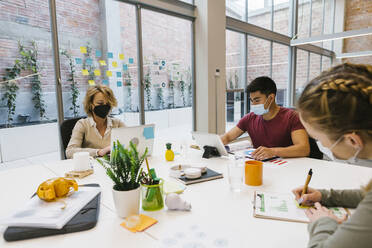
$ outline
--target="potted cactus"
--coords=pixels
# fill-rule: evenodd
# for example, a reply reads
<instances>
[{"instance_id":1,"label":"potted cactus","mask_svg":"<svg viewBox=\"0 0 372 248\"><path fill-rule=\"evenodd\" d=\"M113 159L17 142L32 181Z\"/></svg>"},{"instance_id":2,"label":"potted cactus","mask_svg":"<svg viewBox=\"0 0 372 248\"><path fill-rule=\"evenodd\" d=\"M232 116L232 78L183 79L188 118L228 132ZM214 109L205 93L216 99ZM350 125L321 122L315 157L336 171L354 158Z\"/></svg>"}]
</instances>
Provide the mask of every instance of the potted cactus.
<instances>
[{"instance_id":1,"label":"potted cactus","mask_svg":"<svg viewBox=\"0 0 372 248\"><path fill-rule=\"evenodd\" d=\"M100 164L105 168L107 175L111 178L114 183L113 190L113 195L115 206L117 213L120 217L124 218L133 214L138 214L140 199L140 182L142 178L142 170L141 166L147 154L148 149L145 150L144 154L140 155L136 147L131 141L128 149L124 148L119 141L114 142L110 158L106 155L101 159L97 159Z\"/></svg>"}]
</instances>

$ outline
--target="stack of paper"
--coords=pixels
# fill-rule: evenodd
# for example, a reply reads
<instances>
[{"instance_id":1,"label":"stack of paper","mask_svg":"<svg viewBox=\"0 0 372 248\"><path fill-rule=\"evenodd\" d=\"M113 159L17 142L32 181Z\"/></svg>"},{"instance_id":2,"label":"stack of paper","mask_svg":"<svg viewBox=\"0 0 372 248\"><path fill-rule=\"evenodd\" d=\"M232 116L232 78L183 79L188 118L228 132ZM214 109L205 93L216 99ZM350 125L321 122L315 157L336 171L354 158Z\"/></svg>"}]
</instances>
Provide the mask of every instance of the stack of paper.
<instances>
[{"instance_id":1,"label":"stack of paper","mask_svg":"<svg viewBox=\"0 0 372 248\"><path fill-rule=\"evenodd\" d=\"M10 226L35 227L57 229L61 229L70 220L88 203L100 192L100 187L79 187L79 190L68 197L52 202L46 202L40 199L36 196L32 198L25 204L9 217L0 220L0 224Z\"/></svg>"}]
</instances>

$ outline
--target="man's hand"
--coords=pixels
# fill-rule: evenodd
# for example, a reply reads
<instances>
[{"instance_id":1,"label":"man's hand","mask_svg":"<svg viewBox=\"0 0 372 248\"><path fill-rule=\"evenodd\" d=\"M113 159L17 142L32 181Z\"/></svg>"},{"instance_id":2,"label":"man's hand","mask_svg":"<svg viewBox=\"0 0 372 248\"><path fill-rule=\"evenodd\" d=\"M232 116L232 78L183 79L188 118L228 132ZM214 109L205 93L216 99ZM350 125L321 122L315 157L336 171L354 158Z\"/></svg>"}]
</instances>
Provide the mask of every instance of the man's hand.
<instances>
[{"instance_id":1,"label":"man's hand","mask_svg":"<svg viewBox=\"0 0 372 248\"><path fill-rule=\"evenodd\" d=\"M275 148L269 148L262 146L261 146L258 148L253 152L252 153L252 157L257 160L262 160L270 158L276 156L275 152Z\"/></svg>"}]
</instances>

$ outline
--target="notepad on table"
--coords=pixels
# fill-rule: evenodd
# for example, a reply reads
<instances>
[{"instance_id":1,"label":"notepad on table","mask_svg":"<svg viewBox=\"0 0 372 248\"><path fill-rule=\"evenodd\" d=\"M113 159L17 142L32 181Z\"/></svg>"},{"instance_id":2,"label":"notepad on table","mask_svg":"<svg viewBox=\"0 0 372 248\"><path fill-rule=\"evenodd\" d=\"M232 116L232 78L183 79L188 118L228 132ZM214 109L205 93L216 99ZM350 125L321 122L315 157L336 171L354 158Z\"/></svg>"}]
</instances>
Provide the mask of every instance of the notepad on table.
<instances>
[{"instance_id":1,"label":"notepad on table","mask_svg":"<svg viewBox=\"0 0 372 248\"><path fill-rule=\"evenodd\" d=\"M295 222L309 223L309 220L305 213L305 209L299 208L296 204L295 196L291 193L283 193L269 192L255 191L254 200L254 209L253 213L254 217L261 218L279 220ZM337 217L342 218L344 214L349 214L348 210L344 208L332 207L334 208L330 208Z\"/></svg>"},{"instance_id":2,"label":"notepad on table","mask_svg":"<svg viewBox=\"0 0 372 248\"><path fill-rule=\"evenodd\" d=\"M189 179L184 176L182 176L179 178L178 179L179 181L187 185L196 183L208 181L217 179L222 178L223 178L223 174L217 172L208 168L207 167L207 171L205 173L204 172L200 178L193 179Z\"/></svg>"}]
</instances>

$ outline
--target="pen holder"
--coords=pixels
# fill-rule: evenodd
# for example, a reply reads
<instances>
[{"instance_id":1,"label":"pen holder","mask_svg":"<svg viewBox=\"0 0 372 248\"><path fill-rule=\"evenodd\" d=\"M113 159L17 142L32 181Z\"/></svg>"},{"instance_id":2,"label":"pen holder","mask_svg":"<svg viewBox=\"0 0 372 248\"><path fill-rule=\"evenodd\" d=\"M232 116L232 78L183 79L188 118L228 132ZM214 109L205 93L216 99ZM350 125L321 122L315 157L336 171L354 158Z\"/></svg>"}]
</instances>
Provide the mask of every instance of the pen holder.
<instances>
[{"instance_id":1,"label":"pen holder","mask_svg":"<svg viewBox=\"0 0 372 248\"><path fill-rule=\"evenodd\" d=\"M142 209L146 211L156 211L161 209L164 207L163 192L163 181L164 180L160 179L160 183L158 184L153 185L141 184L141 193Z\"/></svg>"}]
</instances>

